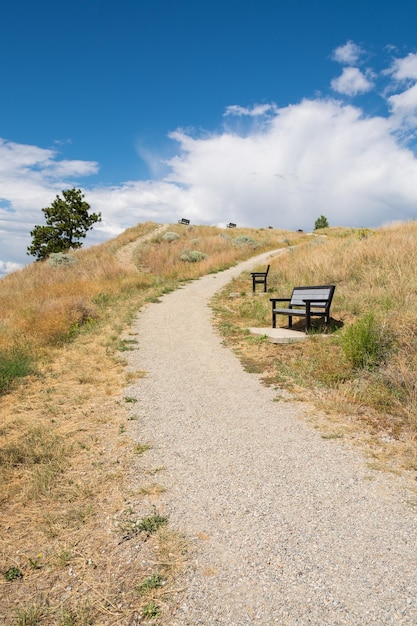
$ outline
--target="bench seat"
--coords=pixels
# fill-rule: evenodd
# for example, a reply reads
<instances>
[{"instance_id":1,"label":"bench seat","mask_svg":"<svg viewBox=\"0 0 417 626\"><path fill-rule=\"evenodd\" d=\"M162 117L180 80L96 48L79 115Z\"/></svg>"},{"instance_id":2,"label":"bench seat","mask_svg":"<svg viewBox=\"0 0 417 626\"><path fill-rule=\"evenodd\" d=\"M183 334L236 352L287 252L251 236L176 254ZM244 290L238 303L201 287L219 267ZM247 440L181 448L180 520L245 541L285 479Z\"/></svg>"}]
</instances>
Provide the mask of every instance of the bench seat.
<instances>
[{"instance_id":1,"label":"bench seat","mask_svg":"<svg viewBox=\"0 0 417 626\"><path fill-rule=\"evenodd\" d=\"M272 327L276 329L276 315L284 315L288 316L288 327L292 328L292 319L294 316L305 317L305 328L306 332L311 328L311 317L323 317L327 326L330 321L330 308L335 289L335 285L322 285L318 286L307 286L295 287L290 298L271 298L272 308ZM277 308L277 302L289 303L286 308Z\"/></svg>"}]
</instances>

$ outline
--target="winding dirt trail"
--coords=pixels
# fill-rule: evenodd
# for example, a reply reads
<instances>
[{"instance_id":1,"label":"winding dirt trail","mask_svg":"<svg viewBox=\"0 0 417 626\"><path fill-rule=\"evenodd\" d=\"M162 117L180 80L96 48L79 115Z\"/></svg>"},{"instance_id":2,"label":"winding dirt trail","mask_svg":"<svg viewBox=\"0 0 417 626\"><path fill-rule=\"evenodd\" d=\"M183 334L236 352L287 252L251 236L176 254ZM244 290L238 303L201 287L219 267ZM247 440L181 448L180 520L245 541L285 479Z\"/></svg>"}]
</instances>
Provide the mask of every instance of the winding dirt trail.
<instances>
[{"instance_id":1,"label":"winding dirt trail","mask_svg":"<svg viewBox=\"0 0 417 626\"><path fill-rule=\"evenodd\" d=\"M411 495L402 479L370 470L359 453L338 440L325 440L303 420L305 407L300 403L277 399L277 391L263 386L256 375L246 373L238 360L222 343L213 326L209 301L216 291L241 272L265 261L270 255L266 253L219 274L207 276L186 285L140 312L132 330L138 335L138 348L129 354L131 368L147 370L147 376L131 385L126 392L137 399L138 438L153 445L143 458L144 470L163 464L157 478L167 489L160 501L161 512L169 516L171 526L185 532L190 539L191 548L188 568L179 584L184 590L176 596L169 626L272 626L337 626L417 626L417 510L407 503Z\"/></svg>"}]
</instances>

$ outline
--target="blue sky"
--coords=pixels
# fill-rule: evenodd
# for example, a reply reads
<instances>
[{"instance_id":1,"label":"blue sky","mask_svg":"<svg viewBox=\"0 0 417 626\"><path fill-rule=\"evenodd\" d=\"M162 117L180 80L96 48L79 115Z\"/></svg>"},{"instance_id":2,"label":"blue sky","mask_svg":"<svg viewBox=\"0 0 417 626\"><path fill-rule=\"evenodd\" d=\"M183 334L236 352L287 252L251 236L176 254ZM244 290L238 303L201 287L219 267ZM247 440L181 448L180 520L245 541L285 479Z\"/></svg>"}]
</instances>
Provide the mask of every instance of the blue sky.
<instances>
[{"instance_id":1,"label":"blue sky","mask_svg":"<svg viewBox=\"0 0 417 626\"><path fill-rule=\"evenodd\" d=\"M224 225L231 220L241 225L311 230L318 215L325 214L331 225L374 226L417 217L417 6L414 0L377 1L300 0L296 3L277 0L213 0L209 3L186 0L38 0L7 0L2 7L2 30L0 44L0 275L15 270L33 259L25 254L33 225L43 223L43 211L64 188L81 187L93 211L101 211L103 220L88 236L86 245L104 241L140 221L173 222L183 216L195 223Z\"/></svg>"}]
</instances>

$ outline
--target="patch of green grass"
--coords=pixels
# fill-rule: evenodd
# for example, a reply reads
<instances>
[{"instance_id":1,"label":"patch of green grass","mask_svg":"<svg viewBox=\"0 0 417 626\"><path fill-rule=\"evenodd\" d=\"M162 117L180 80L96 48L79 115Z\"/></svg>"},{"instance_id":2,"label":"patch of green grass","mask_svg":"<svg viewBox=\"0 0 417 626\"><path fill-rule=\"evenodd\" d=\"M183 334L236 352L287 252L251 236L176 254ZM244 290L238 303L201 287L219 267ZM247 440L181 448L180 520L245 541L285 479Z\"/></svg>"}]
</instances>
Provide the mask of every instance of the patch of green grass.
<instances>
[{"instance_id":1,"label":"patch of green grass","mask_svg":"<svg viewBox=\"0 0 417 626\"><path fill-rule=\"evenodd\" d=\"M165 579L158 573L153 573L150 577L146 578L143 582L137 585L136 590L140 595L144 595L150 591L156 589L160 588L164 585Z\"/></svg>"},{"instance_id":2,"label":"patch of green grass","mask_svg":"<svg viewBox=\"0 0 417 626\"><path fill-rule=\"evenodd\" d=\"M42 606L31 604L25 609L18 609L16 616L16 620L14 626L37 626L42 623L43 618L46 617L46 611Z\"/></svg>"},{"instance_id":3,"label":"patch of green grass","mask_svg":"<svg viewBox=\"0 0 417 626\"><path fill-rule=\"evenodd\" d=\"M0 353L0 395L8 392L11 388L16 380L24 377L35 372L35 367L34 360L30 353L27 349L20 347L15 347Z\"/></svg>"},{"instance_id":4,"label":"patch of green grass","mask_svg":"<svg viewBox=\"0 0 417 626\"><path fill-rule=\"evenodd\" d=\"M161 613L161 609L160 608L155 602L152 601L148 603L142 608L142 616L146 619L153 619L159 617Z\"/></svg>"}]
</instances>

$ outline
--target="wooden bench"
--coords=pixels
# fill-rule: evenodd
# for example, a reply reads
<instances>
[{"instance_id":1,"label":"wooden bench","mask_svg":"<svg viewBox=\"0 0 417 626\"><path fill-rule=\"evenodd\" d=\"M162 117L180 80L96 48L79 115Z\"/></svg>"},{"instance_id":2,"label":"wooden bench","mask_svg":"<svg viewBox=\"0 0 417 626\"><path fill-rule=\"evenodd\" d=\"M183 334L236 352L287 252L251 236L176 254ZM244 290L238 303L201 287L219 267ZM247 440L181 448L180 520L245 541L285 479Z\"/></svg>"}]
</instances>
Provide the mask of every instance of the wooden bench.
<instances>
[{"instance_id":1,"label":"wooden bench","mask_svg":"<svg viewBox=\"0 0 417 626\"><path fill-rule=\"evenodd\" d=\"M330 320L330 307L335 289L335 285L324 285L320 286L308 286L294 287L291 298L271 298L272 308L272 327L276 329L276 315L288 315L288 327L291 328L293 316L300 316L305 317L305 328L306 332L310 329L312 316L325 318L326 325L328 325ZM276 302L289 302L288 308L276 308Z\"/></svg>"},{"instance_id":2,"label":"wooden bench","mask_svg":"<svg viewBox=\"0 0 417 626\"><path fill-rule=\"evenodd\" d=\"M236 228L236 223L231 223L231 221L228 225L227 223L227 228Z\"/></svg>"},{"instance_id":3,"label":"wooden bench","mask_svg":"<svg viewBox=\"0 0 417 626\"><path fill-rule=\"evenodd\" d=\"M253 272L251 273L252 279L252 285L253 293L255 293L257 284L262 284L264 287L264 292L268 291L267 290L267 278L270 267L268 264L266 272Z\"/></svg>"},{"instance_id":4,"label":"wooden bench","mask_svg":"<svg viewBox=\"0 0 417 626\"><path fill-rule=\"evenodd\" d=\"M179 224L188 225L190 224L190 220L185 218L183 218L179 220L178 221Z\"/></svg>"}]
</instances>

